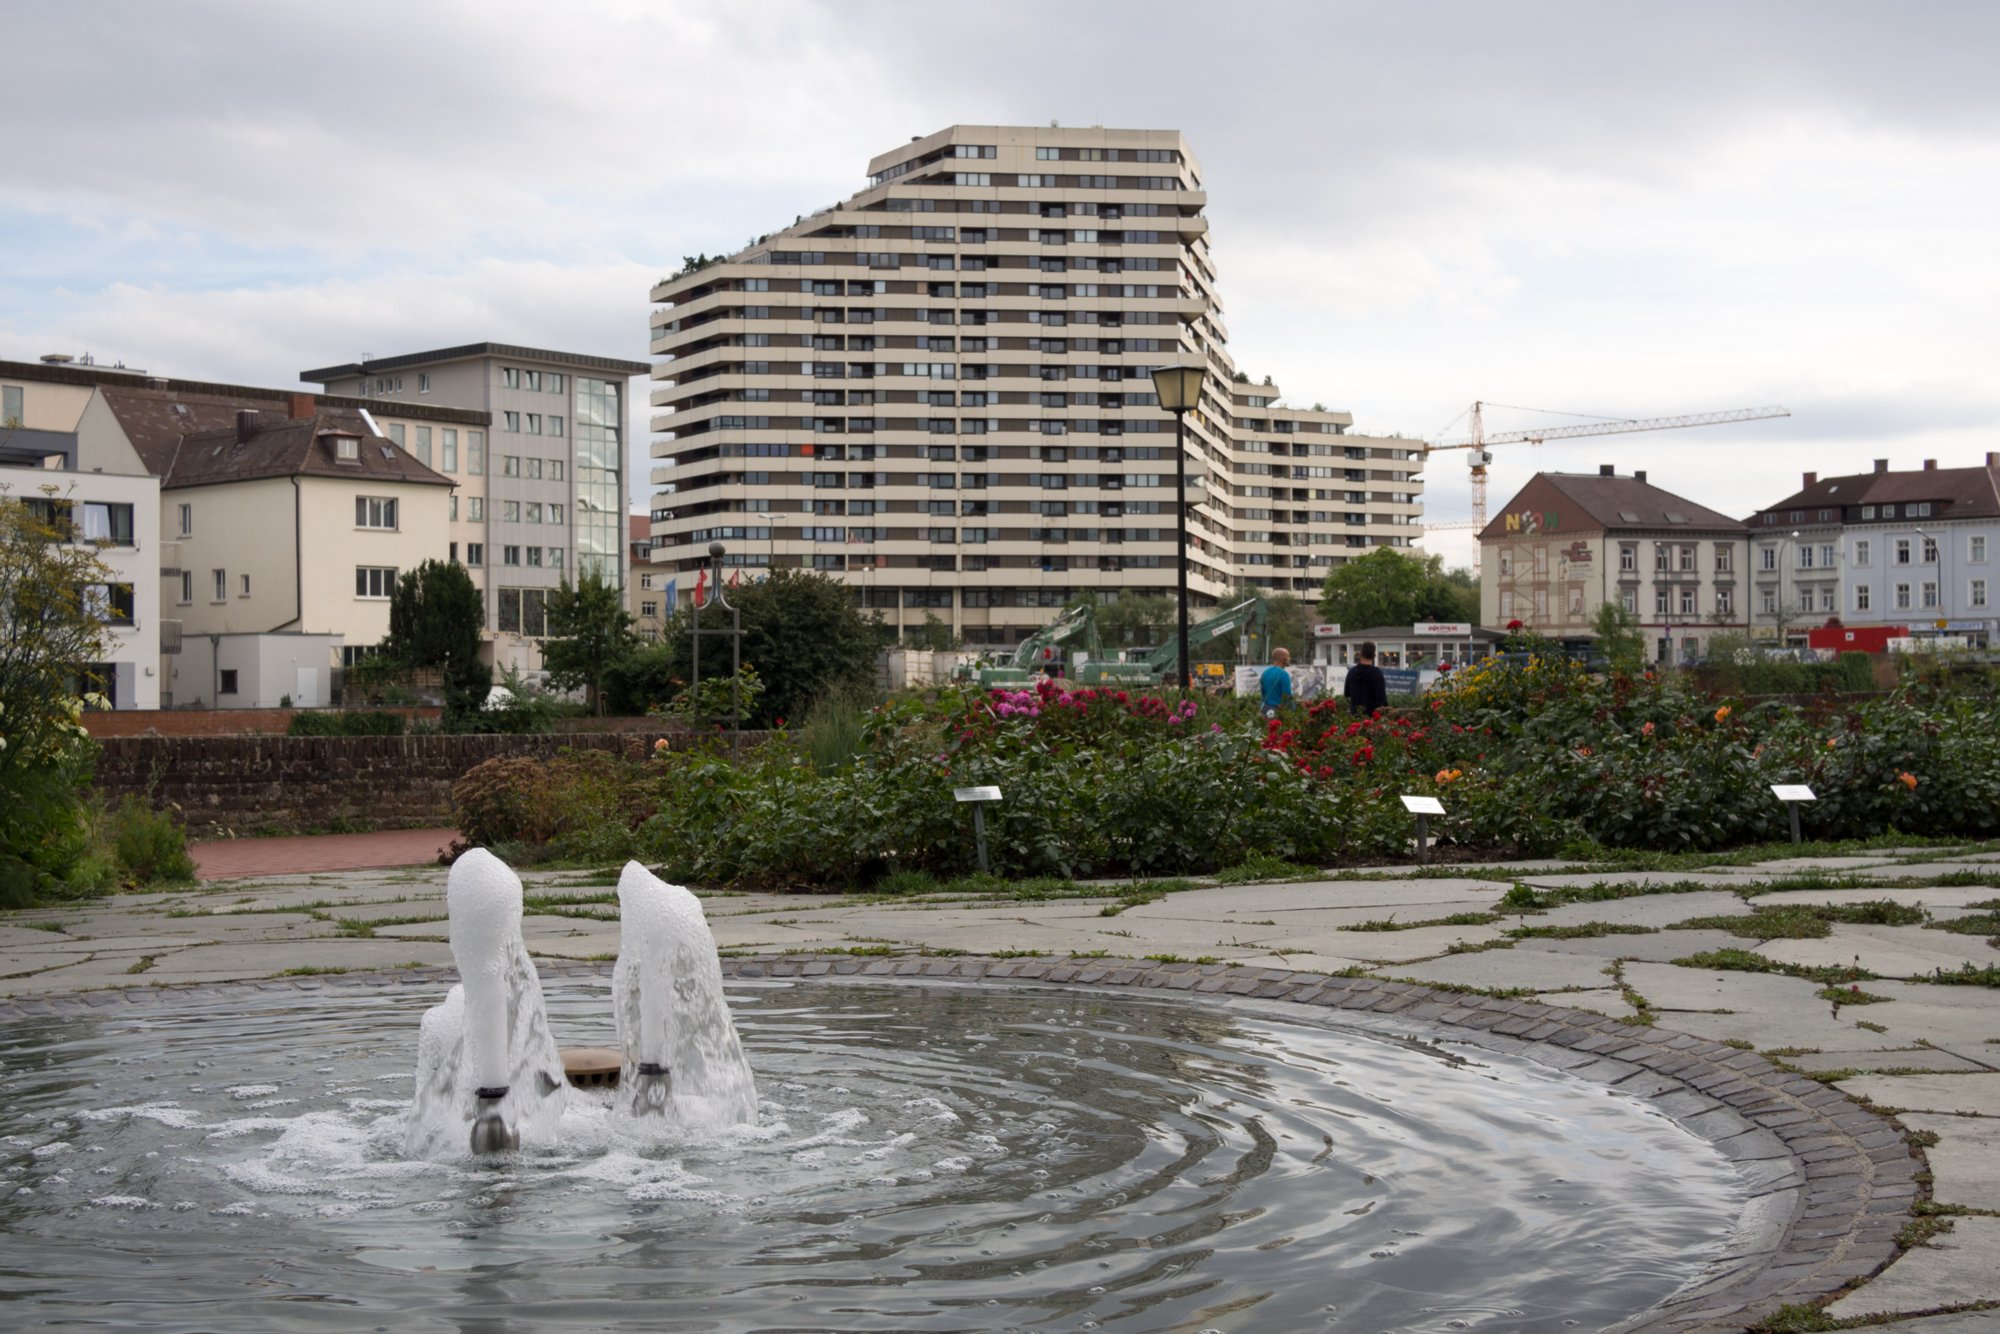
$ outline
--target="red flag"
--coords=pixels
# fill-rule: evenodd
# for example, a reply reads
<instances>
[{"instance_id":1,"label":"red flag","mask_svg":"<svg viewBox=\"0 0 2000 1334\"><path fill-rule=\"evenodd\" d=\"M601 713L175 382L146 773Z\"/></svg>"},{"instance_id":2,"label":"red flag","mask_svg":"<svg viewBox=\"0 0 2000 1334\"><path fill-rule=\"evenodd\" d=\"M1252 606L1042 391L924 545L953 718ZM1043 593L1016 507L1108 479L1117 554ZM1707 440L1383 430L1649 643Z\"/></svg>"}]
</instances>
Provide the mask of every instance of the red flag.
<instances>
[{"instance_id":1,"label":"red flag","mask_svg":"<svg viewBox=\"0 0 2000 1334\"><path fill-rule=\"evenodd\" d=\"M706 597L707 571L705 567L699 570L697 582L693 591L693 605L699 609L705 605Z\"/></svg>"},{"instance_id":2,"label":"red flag","mask_svg":"<svg viewBox=\"0 0 2000 1334\"><path fill-rule=\"evenodd\" d=\"M740 581L740 569L732 570L728 583L730 588L738 588Z\"/></svg>"}]
</instances>

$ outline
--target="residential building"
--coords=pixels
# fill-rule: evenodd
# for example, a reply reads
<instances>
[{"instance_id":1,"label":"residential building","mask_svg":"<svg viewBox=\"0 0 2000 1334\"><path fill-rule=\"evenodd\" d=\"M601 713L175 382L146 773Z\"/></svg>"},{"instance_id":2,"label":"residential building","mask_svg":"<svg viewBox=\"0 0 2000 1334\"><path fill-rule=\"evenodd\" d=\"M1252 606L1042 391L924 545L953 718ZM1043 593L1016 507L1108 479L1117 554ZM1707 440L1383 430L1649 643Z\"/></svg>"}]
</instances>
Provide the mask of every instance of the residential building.
<instances>
[{"instance_id":1,"label":"residential building","mask_svg":"<svg viewBox=\"0 0 2000 1334\"><path fill-rule=\"evenodd\" d=\"M160 706L161 636L159 561L159 481L142 470L111 472L79 470L76 425L90 392L70 386L46 386L30 381L0 379L0 391L5 391L6 417L0 424L0 499L23 501L79 543L93 546L108 576L88 594L106 624L106 657L85 667L83 686L105 697L114 709L152 709Z\"/></svg>"},{"instance_id":2,"label":"residential building","mask_svg":"<svg viewBox=\"0 0 2000 1334\"><path fill-rule=\"evenodd\" d=\"M1654 662L1686 662L1705 657L1715 633L1746 631L1746 529L1743 523L1650 484L1643 470L1623 477L1606 465L1596 474L1537 473L1481 531L1481 624L1498 630L1518 620L1525 628L1562 641L1593 638L1600 607L1610 601L1635 617Z\"/></svg>"},{"instance_id":3,"label":"residential building","mask_svg":"<svg viewBox=\"0 0 2000 1334\"><path fill-rule=\"evenodd\" d=\"M158 472L164 544L158 574L184 643L208 641L202 665L184 661L168 667L167 703L236 707L275 706L285 695L302 706L329 702L333 648L347 666L372 651L388 634L388 602L401 571L446 555L451 481L400 450L361 411L324 408L309 395L296 395L287 418L240 406L241 400L172 390L104 386L85 415L85 437L97 453L121 444ZM235 658L261 688L242 691L220 643L229 636ZM298 642L269 643L276 637L305 637Z\"/></svg>"},{"instance_id":4,"label":"residential building","mask_svg":"<svg viewBox=\"0 0 2000 1334\"><path fill-rule=\"evenodd\" d=\"M667 618L673 614L675 592L671 574L654 568L651 561L653 545L650 516L643 514L628 515L628 571L626 581L626 607L633 620L633 632L646 642L658 642L663 635Z\"/></svg>"},{"instance_id":5,"label":"residential building","mask_svg":"<svg viewBox=\"0 0 2000 1334\"><path fill-rule=\"evenodd\" d=\"M712 542L723 542L730 567L804 567L847 581L857 603L907 633L935 615L973 646L1017 644L1077 594L1169 593L1176 587L1176 420L1159 407L1150 372L1163 364L1202 364L1209 373L1199 407L1186 415L1187 575L1193 606L1212 608L1245 583L1314 596L1329 568L1375 545L1409 546L1420 521L1421 442L1352 435L1346 413L1283 407L1276 385L1253 386L1229 357L1199 165L1178 131L951 126L876 157L862 191L720 260L691 266L653 287L654 419L654 562L689 587Z\"/></svg>"},{"instance_id":6,"label":"residential building","mask_svg":"<svg viewBox=\"0 0 2000 1334\"><path fill-rule=\"evenodd\" d=\"M1946 469L1927 459L1919 470L1891 471L1887 459L1875 460L1873 472L1824 478L1805 472L1800 491L1750 516L1758 628L1788 642L1804 644L1807 630L1835 619L1848 626L1906 626L1913 636L1948 635L1984 649L2000 641L2000 574L1993 563L2000 554L2000 453L1987 453L1983 465Z\"/></svg>"},{"instance_id":7,"label":"residential building","mask_svg":"<svg viewBox=\"0 0 2000 1334\"><path fill-rule=\"evenodd\" d=\"M56 427L54 452L89 477L152 478L151 518L137 527L146 571L137 604L141 634L155 605L158 649L138 672L140 695L150 666L162 708L193 702L244 706L291 697L305 703L294 667L311 668L320 696L328 693L332 665L370 651L386 632L386 604L309 614L307 630L295 626L297 596L278 606L280 591L305 589L308 608L317 582L354 569L350 549L365 538L349 505L348 528L307 522L299 540L275 541L279 518L261 508L237 510L257 489L236 484L270 477L204 478L203 485L233 487L207 501L161 485L178 475L184 487L204 465L183 447L196 436L215 449L244 423L274 450L295 436L265 435L275 427L311 423L362 442L395 449L395 436L481 442L490 422L487 413L420 403L393 403L371 414L367 401L264 388L153 376L121 366L51 356L40 363L0 362L0 398L38 426ZM428 532L428 506L398 512L399 524L412 523L396 559L478 557L454 547L446 529ZM216 568L238 576L230 599L183 597L183 579L212 581ZM183 659L183 609L196 606L202 663ZM199 541L186 546L181 533L197 505L208 512ZM429 485L448 517L456 503L443 475ZM249 470L272 467L274 454L257 448L240 456ZM333 652L299 637L331 634ZM231 669L245 689L221 692ZM367 544L380 546L380 526L366 532ZM257 636L285 636L283 644L263 644ZM260 683L285 681L265 697ZM376 602L350 589L349 600ZM332 494L313 482L314 497Z\"/></svg>"},{"instance_id":8,"label":"residential building","mask_svg":"<svg viewBox=\"0 0 2000 1334\"><path fill-rule=\"evenodd\" d=\"M627 556L624 445L628 381L650 369L645 363L488 342L362 361L304 371L299 378L364 402L376 413L388 417L409 404L424 403L483 412L491 421L490 438L458 441L461 452L451 459L444 435L405 437L414 457L465 483L452 536L470 569L476 555L488 591L487 624L495 640L495 664L536 671L548 593L587 568L622 587Z\"/></svg>"}]
</instances>

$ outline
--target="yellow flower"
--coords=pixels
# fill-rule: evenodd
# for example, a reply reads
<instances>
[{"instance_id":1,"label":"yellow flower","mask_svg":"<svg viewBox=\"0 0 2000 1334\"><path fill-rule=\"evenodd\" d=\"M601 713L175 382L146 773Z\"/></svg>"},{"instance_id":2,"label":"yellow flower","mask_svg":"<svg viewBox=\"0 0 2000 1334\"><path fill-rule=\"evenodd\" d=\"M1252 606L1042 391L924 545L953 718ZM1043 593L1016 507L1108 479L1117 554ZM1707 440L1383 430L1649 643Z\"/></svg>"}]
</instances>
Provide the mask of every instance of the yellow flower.
<instances>
[{"instance_id":1,"label":"yellow flower","mask_svg":"<svg viewBox=\"0 0 2000 1334\"><path fill-rule=\"evenodd\" d=\"M1729 716L1732 711L1731 706L1723 705L1717 709L1714 715L1715 721L1719 723L1723 721Z\"/></svg>"}]
</instances>

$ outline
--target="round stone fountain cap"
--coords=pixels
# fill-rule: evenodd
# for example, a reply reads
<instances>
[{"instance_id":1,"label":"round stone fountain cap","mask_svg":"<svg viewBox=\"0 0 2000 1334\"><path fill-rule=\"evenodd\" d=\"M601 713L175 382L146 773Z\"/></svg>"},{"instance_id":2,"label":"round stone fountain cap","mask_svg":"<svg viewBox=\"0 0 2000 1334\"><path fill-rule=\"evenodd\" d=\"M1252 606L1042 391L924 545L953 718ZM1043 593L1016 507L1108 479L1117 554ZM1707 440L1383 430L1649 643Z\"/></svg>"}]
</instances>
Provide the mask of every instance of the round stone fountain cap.
<instances>
[{"instance_id":1,"label":"round stone fountain cap","mask_svg":"<svg viewBox=\"0 0 2000 1334\"><path fill-rule=\"evenodd\" d=\"M602 1087L618 1084L623 1055L616 1049L600 1047L561 1048L559 1055L568 1081L576 1087Z\"/></svg>"}]
</instances>

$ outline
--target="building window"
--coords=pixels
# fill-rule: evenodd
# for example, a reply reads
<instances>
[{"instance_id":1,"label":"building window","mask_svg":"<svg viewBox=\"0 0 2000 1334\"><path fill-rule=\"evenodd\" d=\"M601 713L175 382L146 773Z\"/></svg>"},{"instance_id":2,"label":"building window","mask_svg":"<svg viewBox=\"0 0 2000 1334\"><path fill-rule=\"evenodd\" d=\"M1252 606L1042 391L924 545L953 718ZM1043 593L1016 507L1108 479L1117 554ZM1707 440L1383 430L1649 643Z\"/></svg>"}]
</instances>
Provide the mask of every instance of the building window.
<instances>
[{"instance_id":1,"label":"building window","mask_svg":"<svg viewBox=\"0 0 2000 1334\"><path fill-rule=\"evenodd\" d=\"M1969 561L1973 563L1984 563L1987 558L1987 538L1983 535L1974 535L1969 538L1968 555Z\"/></svg>"},{"instance_id":2,"label":"building window","mask_svg":"<svg viewBox=\"0 0 2000 1334\"><path fill-rule=\"evenodd\" d=\"M1925 536L1923 540L1922 553L1922 562L1926 564L1937 564L1939 556L1937 541L1933 537Z\"/></svg>"},{"instance_id":3,"label":"building window","mask_svg":"<svg viewBox=\"0 0 2000 1334\"><path fill-rule=\"evenodd\" d=\"M193 602L192 589L193 589L192 572L188 570L181 570L180 575L180 587L179 604L188 605Z\"/></svg>"},{"instance_id":4,"label":"building window","mask_svg":"<svg viewBox=\"0 0 2000 1334\"><path fill-rule=\"evenodd\" d=\"M543 479L545 460L539 457L530 457L525 460L526 472L526 478L533 480Z\"/></svg>"},{"instance_id":5,"label":"building window","mask_svg":"<svg viewBox=\"0 0 2000 1334\"><path fill-rule=\"evenodd\" d=\"M234 695L238 693L239 687L239 674L237 669L221 669L218 674L219 678L218 693L225 695Z\"/></svg>"},{"instance_id":6,"label":"building window","mask_svg":"<svg viewBox=\"0 0 2000 1334\"><path fill-rule=\"evenodd\" d=\"M133 506L128 503L111 503L86 501L83 506L83 537L85 541L121 546L130 546L134 544L133 523Z\"/></svg>"},{"instance_id":7,"label":"building window","mask_svg":"<svg viewBox=\"0 0 2000 1334\"><path fill-rule=\"evenodd\" d=\"M1620 597L1620 604L1625 613L1637 615L1637 595L1635 590L1622 590Z\"/></svg>"},{"instance_id":8,"label":"building window","mask_svg":"<svg viewBox=\"0 0 2000 1334\"><path fill-rule=\"evenodd\" d=\"M239 575L239 596L248 598L251 594L251 576L247 573Z\"/></svg>"},{"instance_id":9,"label":"building window","mask_svg":"<svg viewBox=\"0 0 2000 1334\"><path fill-rule=\"evenodd\" d=\"M389 423L386 428L387 435L394 445L400 448L406 448L406 438L407 434L405 426L399 423Z\"/></svg>"},{"instance_id":10,"label":"building window","mask_svg":"<svg viewBox=\"0 0 2000 1334\"><path fill-rule=\"evenodd\" d=\"M420 394L428 394L430 391L430 377L428 373L419 373L418 378L418 389Z\"/></svg>"},{"instance_id":11,"label":"building window","mask_svg":"<svg viewBox=\"0 0 2000 1334\"><path fill-rule=\"evenodd\" d=\"M1502 551L1499 556L1499 573L1504 577L1512 576L1513 570L1512 551Z\"/></svg>"},{"instance_id":12,"label":"building window","mask_svg":"<svg viewBox=\"0 0 2000 1334\"><path fill-rule=\"evenodd\" d=\"M0 386L0 426L16 426L24 420L24 390L22 386Z\"/></svg>"},{"instance_id":13,"label":"building window","mask_svg":"<svg viewBox=\"0 0 2000 1334\"><path fill-rule=\"evenodd\" d=\"M541 567L543 563L543 548L535 546L526 547L527 567Z\"/></svg>"},{"instance_id":14,"label":"building window","mask_svg":"<svg viewBox=\"0 0 2000 1334\"><path fill-rule=\"evenodd\" d=\"M449 473L457 473L459 464L458 453L458 431L453 428L441 428L440 436L441 452L441 469Z\"/></svg>"},{"instance_id":15,"label":"building window","mask_svg":"<svg viewBox=\"0 0 2000 1334\"><path fill-rule=\"evenodd\" d=\"M543 638L547 634L546 617L546 589L500 588L497 599L497 628L500 632Z\"/></svg>"},{"instance_id":16,"label":"building window","mask_svg":"<svg viewBox=\"0 0 2000 1334\"><path fill-rule=\"evenodd\" d=\"M1761 593L1760 602L1763 614L1769 616L1775 616L1777 612L1777 596L1774 591L1766 590Z\"/></svg>"},{"instance_id":17,"label":"building window","mask_svg":"<svg viewBox=\"0 0 2000 1334\"><path fill-rule=\"evenodd\" d=\"M1912 604L1911 591L1911 585L1907 583L1897 583L1894 589L1894 607L1899 610L1909 610Z\"/></svg>"},{"instance_id":18,"label":"building window","mask_svg":"<svg viewBox=\"0 0 2000 1334\"><path fill-rule=\"evenodd\" d=\"M1896 539L1894 549L1894 563L1899 566L1906 566L1911 564L1911 542L1907 539Z\"/></svg>"},{"instance_id":19,"label":"building window","mask_svg":"<svg viewBox=\"0 0 2000 1334\"><path fill-rule=\"evenodd\" d=\"M1866 612L1871 610L1872 595L1870 586L1865 584L1858 584L1853 587L1853 600L1855 612Z\"/></svg>"},{"instance_id":20,"label":"building window","mask_svg":"<svg viewBox=\"0 0 2000 1334\"><path fill-rule=\"evenodd\" d=\"M469 522L484 522L484 497L478 496L467 497L467 517Z\"/></svg>"},{"instance_id":21,"label":"building window","mask_svg":"<svg viewBox=\"0 0 2000 1334\"><path fill-rule=\"evenodd\" d=\"M519 389L520 385L520 372L517 368L503 367L501 373L503 387Z\"/></svg>"},{"instance_id":22,"label":"building window","mask_svg":"<svg viewBox=\"0 0 2000 1334\"><path fill-rule=\"evenodd\" d=\"M502 475L506 477L521 477L521 458L517 456L503 456Z\"/></svg>"},{"instance_id":23,"label":"building window","mask_svg":"<svg viewBox=\"0 0 2000 1334\"><path fill-rule=\"evenodd\" d=\"M1721 587L1716 590L1716 610L1719 615L1733 615L1733 590L1727 587Z\"/></svg>"},{"instance_id":24,"label":"building window","mask_svg":"<svg viewBox=\"0 0 2000 1334\"><path fill-rule=\"evenodd\" d=\"M1988 606L1987 579L1971 579L1969 586L1969 605L1974 608L1984 608Z\"/></svg>"},{"instance_id":25,"label":"building window","mask_svg":"<svg viewBox=\"0 0 2000 1334\"><path fill-rule=\"evenodd\" d=\"M1769 572L1777 569L1777 547L1765 545L1759 548L1759 568L1763 571Z\"/></svg>"},{"instance_id":26,"label":"building window","mask_svg":"<svg viewBox=\"0 0 2000 1334\"><path fill-rule=\"evenodd\" d=\"M1680 592L1679 603L1680 614L1686 616L1694 615L1697 611L1697 592L1691 588L1682 588Z\"/></svg>"},{"instance_id":27,"label":"building window","mask_svg":"<svg viewBox=\"0 0 2000 1334\"><path fill-rule=\"evenodd\" d=\"M521 565L520 550L519 545L503 545L503 566L517 566Z\"/></svg>"},{"instance_id":28,"label":"building window","mask_svg":"<svg viewBox=\"0 0 2000 1334\"><path fill-rule=\"evenodd\" d=\"M415 428L415 446L411 453L416 459L428 468L433 463L432 444L433 431L429 426L420 425Z\"/></svg>"},{"instance_id":29,"label":"building window","mask_svg":"<svg viewBox=\"0 0 2000 1334\"><path fill-rule=\"evenodd\" d=\"M398 502L395 498L381 497L357 496L355 500L355 526L360 528L394 530L398 528Z\"/></svg>"},{"instance_id":30,"label":"building window","mask_svg":"<svg viewBox=\"0 0 2000 1334\"><path fill-rule=\"evenodd\" d=\"M115 626L131 626L135 623L136 609L133 584L128 583L87 584L84 589L86 606L103 623Z\"/></svg>"},{"instance_id":31,"label":"building window","mask_svg":"<svg viewBox=\"0 0 2000 1334\"><path fill-rule=\"evenodd\" d=\"M1922 606L1927 609L1936 609L1939 605L1939 585L1935 582L1927 581L1922 584Z\"/></svg>"},{"instance_id":32,"label":"building window","mask_svg":"<svg viewBox=\"0 0 2000 1334\"><path fill-rule=\"evenodd\" d=\"M1620 545L1619 567L1621 571L1630 572L1636 572L1638 567L1638 549L1636 544L1626 543Z\"/></svg>"},{"instance_id":33,"label":"building window","mask_svg":"<svg viewBox=\"0 0 2000 1334\"><path fill-rule=\"evenodd\" d=\"M1678 569L1683 572L1695 572L1697 568L1697 556L1698 548L1692 545L1684 545L1678 548L1679 562Z\"/></svg>"},{"instance_id":34,"label":"building window","mask_svg":"<svg viewBox=\"0 0 2000 1334\"><path fill-rule=\"evenodd\" d=\"M485 443L483 431L467 431L467 472L472 475L483 475L485 459Z\"/></svg>"},{"instance_id":35,"label":"building window","mask_svg":"<svg viewBox=\"0 0 2000 1334\"><path fill-rule=\"evenodd\" d=\"M1719 574L1733 572L1733 547L1727 543L1715 543L1714 548L1715 571Z\"/></svg>"},{"instance_id":36,"label":"building window","mask_svg":"<svg viewBox=\"0 0 2000 1334\"><path fill-rule=\"evenodd\" d=\"M1655 591L1655 615L1662 618L1670 614L1670 590L1658 587Z\"/></svg>"},{"instance_id":37,"label":"building window","mask_svg":"<svg viewBox=\"0 0 2000 1334\"><path fill-rule=\"evenodd\" d=\"M550 414L547 418L548 434L554 437L564 437L566 432L564 416Z\"/></svg>"},{"instance_id":38,"label":"building window","mask_svg":"<svg viewBox=\"0 0 2000 1334\"><path fill-rule=\"evenodd\" d=\"M180 536L189 536L192 532L192 505L187 503L178 504L178 531Z\"/></svg>"},{"instance_id":39,"label":"building window","mask_svg":"<svg viewBox=\"0 0 2000 1334\"><path fill-rule=\"evenodd\" d=\"M356 567L356 598L373 600L388 599L394 591L398 572L395 567L363 567Z\"/></svg>"},{"instance_id":40,"label":"building window","mask_svg":"<svg viewBox=\"0 0 2000 1334\"><path fill-rule=\"evenodd\" d=\"M213 589L213 601L221 602L226 600L227 592L227 584L226 571L222 569L214 569L212 573Z\"/></svg>"},{"instance_id":41,"label":"building window","mask_svg":"<svg viewBox=\"0 0 2000 1334\"><path fill-rule=\"evenodd\" d=\"M519 433L521 428L521 414L517 411L503 411L503 428L510 433Z\"/></svg>"},{"instance_id":42,"label":"building window","mask_svg":"<svg viewBox=\"0 0 2000 1334\"><path fill-rule=\"evenodd\" d=\"M468 543L466 549L466 565L473 567L483 567L483 543Z\"/></svg>"},{"instance_id":43,"label":"building window","mask_svg":"<svg viewBox=\"0 0 2000 1334\"><path fill-rule=\"evenodd\" d=\"M502 500L502 522L520 522L521 516L521 502L510 500Z\"/></svg>"},{"instance_id":44,"label":"building window","mask_svg":"<svg viewBox=\"0 0 2000 1334\"><path fill-rule=\"evenodd\" d=\"M1856 540L1853 549L1853 562L1856 567L1868 567L1871 562L1871 544L1869 540Z\"/></svg>"},{"instance_id":45,"label":"building window","mask_svg":"<svg viewBox=\"0 0 2000 1334\"><path fill-rule=\"evenodd\" d=\"M449 498L448 505L448 517L450 521L457 521L459 517L459 498L455 491Z\"/></svg>"},{"instance_id":46,"label":"building window","mask_svg":"<svg viewBox=\"0 0 2000 1334\"><path fill-rule=\"evenodd\" d=\"M525 419L525 433L533 435L543 435L542 415L535 413L527 413Z\"/></svg>"}]
</instances>

